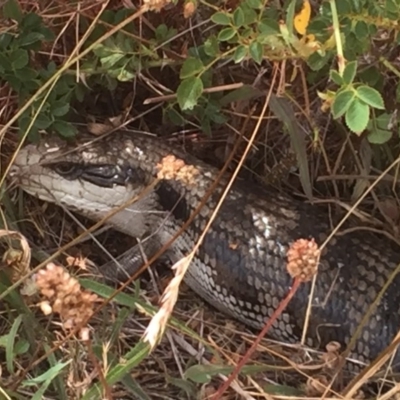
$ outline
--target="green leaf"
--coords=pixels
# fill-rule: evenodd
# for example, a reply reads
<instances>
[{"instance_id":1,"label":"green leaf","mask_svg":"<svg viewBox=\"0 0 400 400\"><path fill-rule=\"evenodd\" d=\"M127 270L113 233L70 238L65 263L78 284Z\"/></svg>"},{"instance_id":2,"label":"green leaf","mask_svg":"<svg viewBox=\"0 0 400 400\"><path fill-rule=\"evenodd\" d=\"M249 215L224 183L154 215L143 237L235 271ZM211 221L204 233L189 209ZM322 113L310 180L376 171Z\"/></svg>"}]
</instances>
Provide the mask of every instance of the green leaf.
<instances>
[{"instance_id":1,"label":"green leaf","mask_svg":"<svg viewBox=\"0 0 400 400\"><path fill-rule=\"evenodd\" d=\"M369 106L365 103L356 98L351 103L345 115L345 120L348 127L351 131L359 135L365 130L368 124L369 120L370 110Z\"/></svg>"},{"instance_id":2,"label":"green leaf","mask_svg":"<svg viewBox=\"0 0 400 400\"><path fill-rule=\"evenodd\" d=\"M230 91L219 100L220 107L225 107L229 105L229 104L233 102L244 101L248 101L256 99L263 96L263 92L250 85L245 85L237 89Z\"/></svg>"},{"instance_id":3,"label":"green leaf","mask_svg":"<svg viewBox=\"0 0 400 400\"><path fill-rule=\"evenodd\" d=\"M253 9L248 6L246 2L241 2L240 7L242 9L244 16L244 20L243 25L250 25L254 23L258 22L258 15Z\"/></svg>"},{"instance_id":4,"label":"green leaf","mask_svg":"<svg viewBox=\"0 0 400 400\"><path fill-rule=\"evenodd\" d=\"M244 13L242 9L241 8L237 8L234 13L233 16L233 22L234 26L239 27L243 26L244 24Z\"/></svg>"},{"instance_id":5,"label":"green leaf","mask_svg":"<svg viewBox=\"0 0 400 400\"><path fill-rule=\"evenodd\" d=\"M388 129L391 124L391 123L393 116L393 115L386 113L384 113L375 118L375 124L380 128L385 130Z\"/></svg>"},{"instance_id":6,"label":"green leaf","mask_svg":"<svg viewBox=\"0 0 400 400\"><path fill-rule=\"evenodd\" d=\"M38 30L42 25L42 19L38 14L34 13L28 13L24 15L21 21L21 27L25 32L29 31Z\"/></svg>"},{"instance_id":7,"label":"green leaf","mask_svg":"<svg viewBox=\"0 0 400 400\"><path fill-rule=\"evenodd\" d=\"M347 64L343 72L343 80L345 84L350 85L353 81L355 77L357 70L357 62L355 61L354 61L347 63Z\"/></svg>"},{"instance_id":8,"label":"green leaf","mask_svg":"<svg viewBox=\"0 0 400 400\"><path fill-rule=\"evenodd\" d=\"M268 18L264 18L258 26L258 28L259 32L266 36L277 35L279 32L279 26L278 22L272 19Z\"/></svg>"},{"instance_id":9,"label":"green leaf","mask_svg":"<svg viewBox=\"0 0 400 400\"><path fill-rule=\"evenodd\" d=\"M8 372L12 374L14 373L14 352L15 354L14 348L19 328L22 322L22 315L19 315L15 320L8 335L7 334L8 338L6 345L6 363Z\"/></svg>"},{"instance_id":10,"label":"green leaf","mask_svg":"<svg viewBox=\"0 0 400 400\"><path fill-rule=\"evenodd\" d=\"M14 0L8 0L3 6L3 14L4 18L7 18L12 19L20 23L22 19L23 15L23 14L20 8L18 1Z\"/></svg>"},{"instance_id":11,"label":"green leaf","mask_svg":"<svg viewBox=\"0 0 400 400\"><path fill-rule=\"evenodd\" d=\"M49 128L53 121L50 117L43 113L40 113L37 117L34 122L34 125L36 128L45 130L45 129Z\"/></svg>"},{"instance_id":12,"label":"green leaf","mask_svg":"<svg viewBox=\"0 0 400 400\"><path fill-rule=\"evenodd\" d=\"M111 54L109 48L102 44L98 44L93 47L93 53L98 57L105 57Z\"/></svg>"},{"instance_id":13,"label":"green leaf","mask_svg":"<svg viewBox=\"0 0 400 400\"><path fill-rule=\"evenodd\" d=\"M218 40L221 41L227 41L234 37L236 35L236 31L234 28L228 27L230 28L225 28L220 31L218 35Z\"/></svg>"},{"instance_id":14,"label":"green leaf","mask_svg":"<svg viewBox=\"0 0 400 400\"><path fill-rule=\"evenodd\" d=\"M185 123L185 120L181 114L176 110L173 108L171 108L167 110L166 115L167 117L174 125L179 126Z\"/></svg>"},{"instance_id":15,"label":"green leaf","mask_svg":"<svg viewBox=\"0 0 400 400\"><path fill-rule=\"evenodd\" d=\"M360 86L356 89L357 97L364 102L370 106L377 109L385 109L384 102L382 97L379 92L375 89L365 85L361 85L363 86Z\"/></svg>"},{"instance_id":16,"label":"green leaf","mask_svg":"<svg viewBox=\"0 0 400 400\"><path fill-rule=\"evenodd\" d=\"M231 18L230 14L222 12L217 12L211 16L211 21L219 25L230 25L231 23Z\"/></svg>"},{"instance_id":17,"label":"green leaf","mask_svg":"<svg viewBox=\"0 0 400 400\"><path fill-rule=\"evenodd\" d=\"M234 367L223 365L212 364L208 365L192 365L185 371L184 378L197 383L207 383L211 380L213 376L220 374L227 376L230 374ZM271 366L261 365L247 365L242 368L241 373L248 375L253 375L265 371L271 370Z\"/></svg>"},{"instance_id":18,"label":"green leaf","mask_svg":"<svg viewBox=\"0 0 400 400\"><path fill-rule=\"evenodd\" d=\"M293 35L293 29L294 25L293 20L294 22L295 14L296 0L292 0L286 9L286 24L288 32L290 36Z\"/></svg>"},{"instance_id":19,"label":"green leaf","mask_svg":"<svg viewBox=\"0 0 400 400\"><path fill-rule=\"evenodd\" d=\"M334 119L338 119L339 118L346 113L354 99L355 99L355 94L353 90L349 90L347 89L338 92L335 97L331 108Z\"/></svg>"},{"instance_id":20,"label":"green leaf","mask_svg":"<svg viewBox=\"0 0 400 400\"><path fill-rule=\"evenodd\" d=\"M43 40L44 39L44 35L42 33L36 32L31 32L18 38L18 42L20 45L21 46L25 46L27 47L32 44Z\"/></svg>"},{"instance_id":21,"label":"green leaf","mask_svg":"<svg viewBox=\"0 0 400 400\"><path fill-rule=\"evenodd\" d=\"M265 3L261 0L247 0L247 5L252 8L255 9L259 9L263 8L264 4Z\"/></svg>"},{"instance_id":22,"label":"green leaf","mask_svg":"<svg viewBox=\"0 0 400 400\"><path fill-rule=\"evenodd\" d=\"M256 63L261 64L261 63L263 59L263 53L264 49L262 45L256 41L255 41L251 43L249 47L249 51L250 55Z\"/></svg>"},{"instance_id":23,"label":"green leaf","mask_svg":"<svg viewBox=\"0 0 400 400\"><path fill-rule=\"evenodd\" d=\"M13 68L16 69L21 69L27 66L27 65L29 61L29 56L27 51L23 49L17 49L11 53L10 56L10 60Z\"/></svg>"},{"instance_id":24,"label":"green leaf","mask_svg":"<svg viewBox=\"0 0 400 400\"><path fill-rule=\"evenodd\" d=\"M7 33L3 33L1 34L0 35L0 49L6 49L10 44L13 39L13 37L11 34Z\"/></svg>"},{"instance_id":25,"label":"green leaf","mask_svg":"<svg viewBox=\"0 0 400 400\"><path fill-rule=\"evenodd\" d=\"M369 34L369 24L368 24L364 21L358 21L354 29L354 32L357 38L364 40L364 38L367 38Z\"/></svg>"},{"instance_id":26,"label":"green leaf","mask_svg":"<svg viewBox=\"0 0 400 400\"><path fill-rule=\"evenodd\" d=\"M53 116L59 117L63 116L67 114L70 108L70 104L69 103L61 102L57 102L53 104L52 103L51 111Z\"/></svg>"},{"instance_id":27,"label":"green leaf","mask_svg":"<svg viewBox=\"0 0 400 400\"><path fill-rule=\"evenodd\" d=\"M367 139L371 144L383 144L390 140L392 136L392 132L387 130L379 129L375 129L368 134Z\"/></svg>"},{"instance_id":28,"label":"green leaf","mask_svg":"<svg viewBox=\"0 0 400 400\"><path fill-rule=\"evenodd\" d=\"M4 53L0 51L0 71L8 71L12 70L12 68L9 57Z\"/></svg>"},{"instance_id":29,"label":"green leaf","mask_svg":"<svg viewBox=\"0 0 400 400\"><path fill-rule=\"evenodd\" d=\"M273 383L275 384L267 384L262 387L265 393L278 397L294 397L292 398L298 397L302 397L304 394L301 390L294 388L290 386L277 384Z\"/></svg>"},{"instance_id":30,"label":"green leaf","mask_svg":"<svg viewBox=\"0 0 400 400\"><path fill-rule=\"evenodd\" d=\"M240 62L245 58L247 54L247 50L246 46L242 45L241 45L236 48L233 58L235 63L239 63Z\"/></svg>"},{"instance_id":31,"label":"green leaf","mask_svg":"<svg viewBox=\"0 0 400 400\"><path fill-rule=\"evenodd\" d=\"M192 57L188 57L183 64L180 73L180 79L185 79L196 75L200 73L204 68L204 66L200 59Z\"/></svg>"},{"instance_id":32,"label":"green leaf","mask_svg":"<svg viewBox=\"0 0 400 400\"><path fill-rule=\"evenodd\" d=\"M38 72L32 68L28 67L26 67L15 71L15 76L22 82L32 81L33 79L37 78L38 74Z\"/></svg>"},{"instance_id":33,"label":"green leaf","mask_svg":"<svg viewBox=\"0 0 400 400\"><path fill-rule=\"evenodd\" d=\"M118 68L118 73L116 74L116 78L121 82L127 82L132 80L135 76L135 74L127 69L123 67L119 69Z\"/></svg>"},{"instance_id":34,"label":"green leaf","mask_svg":"<svg viewBox=\"0 0 400 400\"><path fill-rule=\"evenodd\" d=\"M76 136L77 132L77 130L75 126L68 122L61 120L57 120L52 124L52 128L54 128L59 134L65 138L71 138Z\"/></svg>"},{"instance_id":35,"label":"green leaf","mask_svg":"<svg viewBox=\"0 0 400 400\"><path fill-rule=\"evenodd\" d=\"M68 365L73 361L69 360L64 363L59 363L55 365L47 370L43 374L33 377L35 378L28 379L23 381L22 384L23 387L35 386L40 383L46 382L50 382L55 378L60 375L60 372Z\"/></svg>"},{"instance_id":36,"label":"green leaf","mask_svg":"<svg viewBox=\"0 0 400 400\"><path fill-rule=\"evenodd\" d=\"M101 64L105 69L109 69L116 65L119 61L125 57L125 54L121 53L115 53L108 56L104 57L103 56L100 60Z\"/></svg>"},{"instance_id":37,"label":"green leaf","mask_svg":"<svg viewBox=\"0 0 400 400\"><path fill-rule=\"evenodd\" d=\"M197 104L197 102L201 95L203 91L203 83L201 79L197 77L192 77L186 79L182 81L177 90L177 97L179 105L182 110L192 110Z\"/></svg>"},{"instance_id":38,"label":"green leaf","mask_svg":"<svg viewBox=\"0 0 400 400\"><path fill-rule=\"evenodd\" d=\"M344 83L344 81L342 77L336 70L330 70L330 78L333 82L339 86L342 86Z\"/></svg>"},{"instance_id":39,"label":"green leaf","mask_svg":"<svg viewBox=\"0 0 400 400\"><path fill-rule=\"evenodd\" d=\"M327 51L324 55L317 53L319 52L314 52L306 61L309 67L314 71L318 71L318 72L326 65L331 61L331 56Z\"/></svg>"},{"instance_id":40,"label":"green leaf","mask_svg":"<svg viewBox=\"0 0 400 400\"><path fill-rule=\"evenodd\" d=\"M215 57L218 56L220 50L219 47L218 41L216 37L216 36L213 35L208 38L207 39L204 44L204 51L206 54L207 55L211 57Z\"/></svg>"}]
</instances>

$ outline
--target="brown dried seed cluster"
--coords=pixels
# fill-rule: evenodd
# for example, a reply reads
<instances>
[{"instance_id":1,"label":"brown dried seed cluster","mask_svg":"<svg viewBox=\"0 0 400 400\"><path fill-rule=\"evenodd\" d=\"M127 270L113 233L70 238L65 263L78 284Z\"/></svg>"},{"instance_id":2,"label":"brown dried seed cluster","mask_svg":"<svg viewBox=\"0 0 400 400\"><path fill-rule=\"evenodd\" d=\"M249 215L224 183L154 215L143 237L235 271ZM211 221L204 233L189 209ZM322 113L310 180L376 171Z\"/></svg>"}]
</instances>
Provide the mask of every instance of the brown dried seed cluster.
<instances>
[{"instance_id":1,"label":"brown dried seed cluster","mask_svg":"<svg viewBox=\"0 0 400 400\"><path fill-rule=\"evenodd\" d=\"M182 159L179 159L172 155L164 157L161 161L161 163L157 164L157 168L159 171L157 176L160 179L172 180L171 179L179 180L186 184L191 185L195 183L194 177L200 172L192 165L186 165Z\"/></svg>"},{"instance_id":2,"label":"brown dried seed cluster","mask_svg":"<svg viewBox=\"0 0 400 400\"><path fill-rule=\"evenodd\" d=\"M35 282L40 292L47 300L43 301L40 305L43 313L47 315L53 312L59 314L65 329L72 329L82 324L93 315L95 303L99 300L98 296L82 289L78 281L70 275L63 268L52 263L49 263L46 268L39 271L35 276Z\"/></svg>"},{"instance_id":3,"label":"brown dried seed cluster","mask_svg":"<svg viewBox=\"0 0 400 400\"><path fill-rule=\"evenodd\" d=\"M299 278L301 281L306 282L311 280L317 271L320 253L318 246L314 240L299 239L291 245L287 253L288 262L287 267L288 273L294 278Z\"/></svg>"}]
</instances>

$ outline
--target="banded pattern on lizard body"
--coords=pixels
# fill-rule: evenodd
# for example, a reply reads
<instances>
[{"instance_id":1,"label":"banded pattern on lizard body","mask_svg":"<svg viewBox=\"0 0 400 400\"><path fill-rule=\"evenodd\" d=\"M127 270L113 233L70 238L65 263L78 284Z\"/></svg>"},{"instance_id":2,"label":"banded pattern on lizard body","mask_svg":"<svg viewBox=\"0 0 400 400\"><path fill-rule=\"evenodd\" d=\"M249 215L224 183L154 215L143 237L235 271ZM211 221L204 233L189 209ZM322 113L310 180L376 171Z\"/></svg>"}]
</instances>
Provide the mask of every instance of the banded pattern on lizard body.
<instances>
[{"instance_id":1,"label":"banded pattern on lizard body","mask_svg":"<svg viewBox=\"0 0 400 400\"><path fill-rule=\"evenodd\" d=\"M18 155L13 171L25 191L44 200L61 204L72 210L95 220L103 218L113 209L140 193L157 175L157 164L166 156L172 154L196 168L195 186L176 180L162 180L153 192L109 219L108 223L117 230L140 239L151 234L156 243L163 245L175 234L200 203L217 176L216 169L171 147L159 139L149 136L117 132L99 140L83 136L73 145L57 142L26 146ZM328 217L320 208L303 203L249 183L238 181L231 190L187 273L185 280L190 287L212 305L254 328L261 328L290 288L291 279L286 271L286 253L291 243L300 238L315 238L319 244L330 231ZM338 236L329 243L321 258L307 339L307 344L314 347L325 346L331 339L347 344L370 306L400 261L400 254L392 250L386 241L362 231L343 236ZM392 340L400 327L400 277L396 276L363 329L351 356L363 361L374 359ZM274 325L271 336L289 342L300 341L309 296L310 284L303 284L286 310ZM217 202L226 182L224 178L189 227L173 244L168 254L175 262L192 248ZM148 247L154 252L154 245Z\"/></svg>"}]
</instances>

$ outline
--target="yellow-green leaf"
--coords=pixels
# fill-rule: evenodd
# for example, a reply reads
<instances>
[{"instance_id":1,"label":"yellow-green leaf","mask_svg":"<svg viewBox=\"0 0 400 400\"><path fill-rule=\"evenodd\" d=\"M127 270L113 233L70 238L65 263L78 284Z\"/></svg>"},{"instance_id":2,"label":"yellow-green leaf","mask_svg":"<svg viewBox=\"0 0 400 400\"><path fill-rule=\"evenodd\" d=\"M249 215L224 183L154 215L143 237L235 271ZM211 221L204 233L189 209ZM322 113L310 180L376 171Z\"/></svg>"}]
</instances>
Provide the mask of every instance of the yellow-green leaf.
<instances>
[{"instance_id":1,"label":"yellow-green leaf","mask_svg":"<svg viewBox=\"0 0 400 400\"><path fill-rule=\"evenodd\" d=\"M348 127L351 131L359 135L365 130L369 122L370 110L369 106L365 103L356 98L351 103L345 115L345 120Z\"/></svg>"},{"instance_id":2,"label":"yellow-green leaf","mask_svg":"<svg viewBox=\"0 0 400 400\"><path fill-rule=\"evenodd\" d=\"M197 102L203 91L203 83L201 79L197 77L191 77L182 81L177 90L177 97L179 105L182 110L190 110L194 108L197 104Z\"/></svg>"}]
</instances>

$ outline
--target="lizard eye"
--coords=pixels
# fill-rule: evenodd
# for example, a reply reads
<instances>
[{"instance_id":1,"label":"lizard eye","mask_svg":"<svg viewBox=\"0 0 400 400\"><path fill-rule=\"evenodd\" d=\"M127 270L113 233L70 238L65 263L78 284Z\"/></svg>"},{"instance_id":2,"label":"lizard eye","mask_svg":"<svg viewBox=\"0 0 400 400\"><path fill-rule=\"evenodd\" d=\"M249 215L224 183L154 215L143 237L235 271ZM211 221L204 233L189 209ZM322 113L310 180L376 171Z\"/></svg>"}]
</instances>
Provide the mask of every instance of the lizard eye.
<instances>
[{"instance_id":1,"label":"lizard eye","mask_svg":"<svg viewBox=\"0 0 400 400\"><path fill-rule=\"evenodd\" d=\"M59 163L53 166L53 168L55 172L62 176L70 176L75 174L75 173L79 168L79 166L75 164L66 162L61 162L63 163Z\"/></svg>"}]
</instances>

